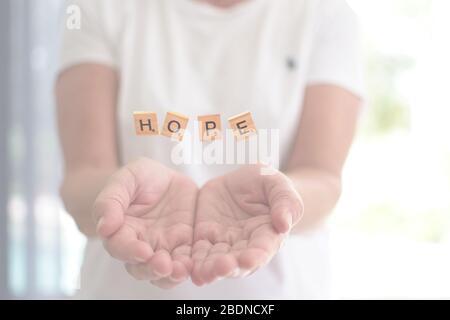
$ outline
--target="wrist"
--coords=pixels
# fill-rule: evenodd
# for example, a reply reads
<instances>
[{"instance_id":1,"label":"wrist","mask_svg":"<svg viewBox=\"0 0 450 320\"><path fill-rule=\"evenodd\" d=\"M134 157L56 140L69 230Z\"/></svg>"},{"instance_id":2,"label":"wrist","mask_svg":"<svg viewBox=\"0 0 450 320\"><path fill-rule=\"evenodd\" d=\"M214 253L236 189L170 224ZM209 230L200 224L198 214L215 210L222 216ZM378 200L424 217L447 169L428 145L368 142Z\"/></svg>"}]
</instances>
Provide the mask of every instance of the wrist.
<instances>
[{"instance_id":1,"label":"wrist","mask_svg":"<svg viewBox=\"0 0 450 320\"><path fill-rule=\"evenodd\" d=\"M96 227L91 212L92 206L98 194L104 186L114 170L99 170L92 168L82 168L66 172L64 179L60 187L60 194L66 210L72 217L78 228L81 233L88 237L96 237Z\"/></svg>"}]
</instances>

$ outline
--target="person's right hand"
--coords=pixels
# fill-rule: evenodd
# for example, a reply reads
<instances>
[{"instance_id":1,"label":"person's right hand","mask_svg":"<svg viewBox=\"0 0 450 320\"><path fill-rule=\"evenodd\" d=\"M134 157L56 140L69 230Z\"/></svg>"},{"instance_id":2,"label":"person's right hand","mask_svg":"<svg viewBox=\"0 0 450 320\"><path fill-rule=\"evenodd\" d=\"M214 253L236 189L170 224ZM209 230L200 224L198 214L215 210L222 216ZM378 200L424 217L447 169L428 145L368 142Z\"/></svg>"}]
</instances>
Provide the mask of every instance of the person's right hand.
<instances>
[{"instance_id":1,"label":"person's right hand","mask_svg":"<svg viewBox=\"0 0 450 320\"><path fill-rule=\"evenodd\" d=\"M97 224L97 232L104 241L104 246L111 256L125 263L127 271L135 278L141 280L149 280L154 284L163 288L171 288L189 278L192 267L191 252L192 244L194 215L198 188L191 179L150 159L142 158L119 170L110 180L98 196L94 204L93 211L94 218Z\"/></svg>"}]
</instances>

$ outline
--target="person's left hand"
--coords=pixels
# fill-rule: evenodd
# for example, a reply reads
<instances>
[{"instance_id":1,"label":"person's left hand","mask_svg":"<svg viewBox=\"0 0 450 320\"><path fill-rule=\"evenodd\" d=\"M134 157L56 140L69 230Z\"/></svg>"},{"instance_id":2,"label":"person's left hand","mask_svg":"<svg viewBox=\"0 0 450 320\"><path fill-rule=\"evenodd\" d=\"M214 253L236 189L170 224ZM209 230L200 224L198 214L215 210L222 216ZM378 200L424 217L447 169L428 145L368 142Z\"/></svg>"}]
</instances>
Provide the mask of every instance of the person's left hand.
<instances>
[{"instance_id":1,"label":"person's left hand","mask_svg":"<svg viewBox=\"0 0 450 320\"><path fill-rule=\"evenodd\" d=\"M261 175L261 165L249 165L231 173L217 178L207 183L200 191L197 203L196 218L194 229L194 242L192 256L194 264L191 276L193 282L197 285L203 285L225 277L243 277L252 273L269 262L278 251L280 246L292 227L299 221L303 213L303 204L301 198L292 185L291 181L280 172L275 171L270 175Z\"/></svg>"}]
</instances>

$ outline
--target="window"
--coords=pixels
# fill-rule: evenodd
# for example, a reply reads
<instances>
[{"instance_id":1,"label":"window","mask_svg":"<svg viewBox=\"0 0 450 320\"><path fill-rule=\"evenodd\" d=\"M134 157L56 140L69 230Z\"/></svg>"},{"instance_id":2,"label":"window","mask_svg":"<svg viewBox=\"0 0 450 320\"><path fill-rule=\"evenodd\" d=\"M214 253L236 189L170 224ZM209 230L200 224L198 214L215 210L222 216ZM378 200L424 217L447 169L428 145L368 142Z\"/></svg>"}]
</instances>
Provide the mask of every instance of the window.
<instances>
[{"instance_id":1,"label":"window","mask_svg":"<svg viewBox=\"0 0 450 320\"><path fill-rule=\"evenodd\" d=\"M55 123L53 90L59 34L61 30L63 13L62 8L63 1L49 0L32 1L28 0L5 0L0 2L1 38L4 42L1 47L1 98L2 111L0 123L1 165L0 231L1 241L0 280L2 295L8 297L32 298L61 297L72 293L76 287L78 270L81 256L73 253L81 253L83 242L72 221L64 211L59 198L58 191L61 175L61 167Z\"/></svg>"},{"instance_id":2,"label":"window","mask_svg":"<svg viewBox=\"0 0 450 320\"><path fill-rule=\"evenodd\" d=\"M331 221L333 231L331 240L334 284L334 296L338 298L437 298L450 297L450 279L447 274L450 264L450 252L448 248L450 237L450 166L450 132L447 122L450 117L447 78L450 71L449 55L450 49L448 40L450 27L448 16L450 2L445 0L349 0L361 20L365 45L368 94L368 105L362 126L346 166L344 174L344 193Z\"/></svg>"}]
</instances>

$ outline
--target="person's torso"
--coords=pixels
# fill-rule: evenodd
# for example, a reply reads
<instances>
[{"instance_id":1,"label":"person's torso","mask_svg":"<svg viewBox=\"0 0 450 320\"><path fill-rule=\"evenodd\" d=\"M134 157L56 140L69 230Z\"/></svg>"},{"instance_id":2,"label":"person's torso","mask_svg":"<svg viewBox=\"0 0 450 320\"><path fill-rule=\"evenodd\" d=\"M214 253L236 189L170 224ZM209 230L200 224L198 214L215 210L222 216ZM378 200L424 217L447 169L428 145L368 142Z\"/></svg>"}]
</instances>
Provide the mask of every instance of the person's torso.
<instances>
[{"instance_id":1,"label":"person's torso","mask_svg":"<svg viewBox=\"0 0 450 320\"><path fill-rule=\"evenodd\" d=\"M170 166L174 166L171 156L174 144L164 136L148 137L137 137L134 133L132 115L134 111L152 111L158 114L159 127L163 122L167 111L174 111L190 117L187 132L192 134L181 143L191 146L196 132L195 124L198 116L212 114L220 114L223 128L227 128L227 118L246 111L251 112L258 130L279 130L278 138L281 162L286 161L295 138L300 115L305 83L305 75L309 57L314 7L310 1L266 0L251 0L228 10L219 9L189 0L139 1L127 1L124 11L123 29L116 35L119 46L118 53L121 71L121 88L119 100L119 122L121 155L123 164L139 156L147 156L160 161ZM190 175L201 184L212 177L233 169L235 166L211 165L201 165L197 162L176 165L176 169ZM272 137L261 136L269 142Z\"/></svg>"},{"instance_id":2,"label":"person's torso","mask_svg":"<svg viewBox=\"0 0 450 320\"><path fill-rule=\"evenodd\" d=\"M252 113L257 129L278 130L281 165L286 161L295 139L300 118L315 15L316 2L300 0L251 0L225 11L189 0L128 0L117 5L122 20L112 35L119 60L120 72L120 90L118 106L118 121L121 162L126 163L140 156L150 157L187 174L200 184L213 177L233 169L235 165L192 163L174 165L171 159L173 147L176 143L163 136L151 136L139 137L134 134L133 111L151 111L157 113L160 127L167 111L183 113L191 119L187 131L195 131L194 122L199 115L220 114L222 118L222 127L227 128L227 118L248 110ZM215 284L200 288L188 283L169 291L160 290L147 283L136 282L125 272L123 266L108 256L97 241L91 241L88 245L85 264L82 273L80 297L171 299L247 299L294 298L299 291L306 297L322 296L314 290L313 279L323 283L307 264L313 265L318 262L312 258L304 267L310 271L310 283L304 287L293 278L292 261L286 248L276 256L270 264L248 278L236 280L223 280ZM316 248L319 257L325 248L312 237L304 242L308 246ZM189 138L185 137L182 144L189 144Z\"/></svg>"}]
</instances>

